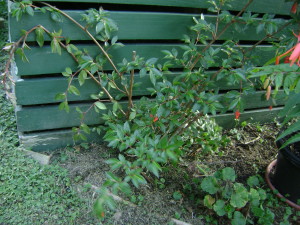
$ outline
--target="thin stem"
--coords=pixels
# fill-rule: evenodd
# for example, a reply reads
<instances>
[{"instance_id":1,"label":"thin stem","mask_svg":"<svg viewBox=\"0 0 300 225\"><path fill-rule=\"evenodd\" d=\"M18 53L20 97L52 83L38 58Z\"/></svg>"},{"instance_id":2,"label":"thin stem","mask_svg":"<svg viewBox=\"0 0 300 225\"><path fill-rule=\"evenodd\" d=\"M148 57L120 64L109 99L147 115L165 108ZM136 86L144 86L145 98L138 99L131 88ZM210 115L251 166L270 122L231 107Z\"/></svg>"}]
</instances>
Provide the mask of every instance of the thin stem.
<instances>
[{"instance_id":1,"label":"thin stem","mask_svg":"<svg viewBox=\"0 0 300 225\"><path fill-rule=\"evenodd\" d=\"M64 12L49 4L44 2L40 2L43 4L57 11L67 18L75 24L81 29L88 34L88 35L101 51L107 59L115 71L120 77L121 75L121 74L114 63L110 57L104 49L98 42L90 32L84 27L80 24L74 19L70 16Z\"/></svg>"},{"instance_id":2,"label":"thin stem","mask_svg":"<svg viewBox=\"0 0 300 225\"><path fill-rule=\"evenodd\" d=\"M134 77L134 69L131 70L130 79L130 83L128 95L128 116L130 112L132 107L133 107L133 103L132 99L133 93ZM132 58L134 62L136 59L136 51L133 51L133 56Z\"/></svg>"},{"instance_id":3,"label":"thin stem","mask_svg":"<svg viewBox=\"0 0 300 225\"><path fill-rule=\"evenodd\" d=\"M254 0L249 0L248 2L235 17L234 19L233 19L228 23L226 25L215 38L214 36L213 38L209 44L202 50L202 53L203 53L215 43L225 32L232 24L236 22L236 18L240 17L242 13L246 10L253 1ZM202 54L201 53L195 60L193 64L191 65L190 70L192 70L196 65L201 58L202 56Z\"/></svg>"},{"instance_id":4,"label":"thin stem","mask_svg":"<svg viewBox=\"0 0 300 225\"><path fill-rule=\"evenodd\" d=\"M290 21L281 26L279 29L271 34L267 34L267 35L252 46L251 48L247 49L246 53L251 51L260 44L267 39L274 36L275 35L280 32L285 28L291 24L292 24L293 21L291 19Z\"/></svg>"}]
</instances>

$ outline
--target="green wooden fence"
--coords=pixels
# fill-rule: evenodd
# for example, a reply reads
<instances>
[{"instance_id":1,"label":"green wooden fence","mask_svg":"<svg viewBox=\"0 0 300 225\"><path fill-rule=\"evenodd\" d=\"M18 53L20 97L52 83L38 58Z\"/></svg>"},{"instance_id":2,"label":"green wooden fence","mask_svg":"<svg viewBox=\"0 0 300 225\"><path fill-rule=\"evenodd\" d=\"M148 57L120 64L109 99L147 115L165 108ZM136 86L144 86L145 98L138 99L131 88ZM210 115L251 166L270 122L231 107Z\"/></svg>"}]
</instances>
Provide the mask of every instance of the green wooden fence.
<instances>
[{"instance_id":1,"label":"green wooden fence","mask_svg":"<svg viewBox=\"0 0 300 225\"><path fill-rule=\"evenodd\" d=\"M32 45L31 50L25 51L30 63L23 62L19 57L15 56L17 70L15 86L15 92L17 105L16 112L18 129L21 142L35 150L48 150L73 144L71 127L79 125L79 117L75 109L78 106L85 108L89 107L90 95L98 92L98 87L90 80L85 86L76 85L81 92L80 96L70 95L70 113L58 110L58 102L53 98L57 93L66 91L67 85L67 80L59 74L67 67L75 69L76 65L71 57L65 51L60 56L51 52L50 46L40 47ZM116 62L121 62L123 58L131 58L132 51L136 51L139 56L147 58L153 57L163 58L162 50L169 50L176 48L180 51L180 41L184 34L190 33L189 27L193 25L193 17L206 12L209 5L205 0L84 0L69 0L53 1L48 0L48 2L62 8L75 19L80 19L80 14L89 7L98 8L102 6L109 9L111 18L117 22L119 29L118 34L119 40L128 43L122 48L110 52ZM67 20L62 23L53 22L49 14L36 13L34 17L25 15L18 23L14 18L10 18L10 35L12 41L16 41L20 36L20 30L28 30L39 23L51 31L63 29L63 35L78 42L79 47L88 49L91 54L97 54L98 50L89 41L89 37L83 32L78 31L74 24ZM246 97L247 104L245 113L242 114L241 119L267 122L272 121L284 102L277 101L279 107L269 111L270 102L262 100L263 90ZM259 13L276 13L278 17L284 17L289 14L290 4L280 0L254 0L248 10ZM240 33L230 30L223 34L220 40L232 39L236 37L245 42L241 46L246 49L262 38L264 34L257 35L254 27L249 26L245 32ZM260 55L260 66L274 56L274 51L268 51L270 45L263 44L257 47L256 53ZM134 96L147 95L146 87L150 86L150 81L147 77L142 79L136 75L136 81L142 81L142 85L134 90ZM233 115L228 114L216 117L218 122L225 127L230 127L234 125ZM86 125L96 125L103 122L99 116L91 111L86 117ZM246 4L248 0L235 0L230 10L238 12ZM221 90L235 89L220 82L219 86ZM215 21L216 17L212 15L205 15L206 20ZM92 133L88 139L100 141L98 136ZM35 37L31 35L27 40L33 42ZM175 72L169 76L176 76ZM104 69L110 70L109 66Z\"/></svg>"}]
</instances>

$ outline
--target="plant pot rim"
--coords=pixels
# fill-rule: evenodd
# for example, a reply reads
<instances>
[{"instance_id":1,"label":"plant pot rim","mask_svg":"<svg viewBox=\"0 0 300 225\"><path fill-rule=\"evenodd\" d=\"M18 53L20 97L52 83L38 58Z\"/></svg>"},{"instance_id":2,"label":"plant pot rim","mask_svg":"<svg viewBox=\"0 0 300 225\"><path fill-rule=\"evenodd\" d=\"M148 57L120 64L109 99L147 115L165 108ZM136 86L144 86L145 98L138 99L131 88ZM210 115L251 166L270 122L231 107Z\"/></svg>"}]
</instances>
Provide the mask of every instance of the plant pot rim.
<instances>
[{"instance_id":1,"label":"plant pot rim","mask_svg":"<svg viewBox=\"0 0 300 225\"><path fill-rule=\"evenodd\" d=\"M276 166L277 160L275 160L271 162L268 166L265 173L265 178L268 185L272 191L277 191L276 195L278 197L288 204L290 206L300 211L300 205L298 205L295 203L287 199L281 194L280 194L277 190L273 185L271 182L270 177L270 175L269 177L272 168Z\"/></svg>"}]
</instances>

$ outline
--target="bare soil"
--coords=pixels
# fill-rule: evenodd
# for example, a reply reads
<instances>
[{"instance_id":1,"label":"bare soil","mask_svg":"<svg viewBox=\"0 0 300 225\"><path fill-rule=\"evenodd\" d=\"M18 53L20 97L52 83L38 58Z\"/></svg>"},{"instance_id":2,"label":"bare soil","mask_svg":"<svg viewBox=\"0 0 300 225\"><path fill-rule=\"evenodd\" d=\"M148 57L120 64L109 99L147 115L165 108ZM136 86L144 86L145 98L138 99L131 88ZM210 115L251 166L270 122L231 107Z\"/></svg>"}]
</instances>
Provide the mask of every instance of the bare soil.
<instances>
[{"instance_id":1,"label":"bare soil","mask_svg":"<svg viewBox=\"0 0 300 225\"><path fill-rule=\"evenodd\" d=\"M200 182L204 175L205 171L212 172L225 167L233 167L236 171L239 182L245 183L247 178L252 175L259 174L263 177L265 169L269 163L275 159L278 151L274 141L279 129L274 123L269 125L248 125L242 128L223 131L230 139L230 143L217 154L212 154L204 156L200 154L190 154L176 166L168 165L162 174L162 180L155 179L154 177L149 177L149 183L138 190L134 190L134 194L131 197L121 196L125 201L119 202L116 211L109 211L102 222L92 217L92 210L93 203L97 197L97 187L101 187L105 179L105 173L110 169L104 161L116 155L115 151L106 147L103 145L93 144L86 148L79 146L72 148L68 148L55 154L54 161L69 171L70 176L73 181L73 186L87 202L91 207L91 212L83 212L81 224L130 224L134 225L155 224L212 224L205 221L204 217L213 213L199 204L203 197L195 185L195 180ZM283 206L275 210L276 220L278 225L285 208L285 204L279 203ZM223 217L215 217L217 224L230 224L230 222ZM183 197L177 200L173 196L174 192L180 193ZM181 223L175 220L176 219L186 223ZM265 189L269 188L264 184ZM202 172L198 172L200 167ZM293 222L295 225L300 223Z\"/></svg>"}]
</instances>

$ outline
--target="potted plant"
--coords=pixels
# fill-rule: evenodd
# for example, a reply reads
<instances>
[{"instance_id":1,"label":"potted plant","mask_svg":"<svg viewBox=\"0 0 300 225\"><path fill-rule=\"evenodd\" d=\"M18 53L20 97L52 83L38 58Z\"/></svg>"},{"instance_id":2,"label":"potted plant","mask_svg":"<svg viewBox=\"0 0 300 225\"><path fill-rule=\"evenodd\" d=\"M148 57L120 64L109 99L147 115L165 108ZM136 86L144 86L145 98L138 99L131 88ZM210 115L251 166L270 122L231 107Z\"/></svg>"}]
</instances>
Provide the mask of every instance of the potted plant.
<instances>
[{"instance_id":1,"label":"potted plant","mask_svg":"<svg viewBox=\"0 0 300 225\"><path fill-rule=\"evenodd\" d=\"M299 111L300 107L300 93L298 93L289 97L289 98L284 108L279 115L284 118L283 125L286 129L281 132L276 140L276 143L279 149L277 159L272 162L267 168L266 173L266 179L268 184L272 190L278 189L277 196L284 199L289 205L299 210L300 210L299 202L300 198L300 181L299 177L300 171L300 135L299 131L300 125L300 120L298 120L300 113Z\"/></svg>"},{"instance_id":2,"label":"potted plant","mask_svg":"<svg viewBox=\"0 0 300 225\"><path fill-rule=\"evenodd\" d=\"M285 57L285 63L288 63L290 68L285 65L281 65L283 70L278 74L273 75L273 79L275 82L277 91L280 85L285 89L285 93L288 94L288 98L284 108L279 112L279 117L283 120L282 124L282 128L276 140L276 144L279 150L277 159L271 162L267 168L265 176L269 187L273 190L277 190L277 196L283 199L291 206L299 210L300 210L300 181L299 177L300 171L300 122L299 118L300 112L300 104L299 79L293 80L293 77L291 82L277 81L286 74L285 79L286 80L293 76L296 78L298 69L294 64L296 63L299 68L300 64L299 62L300 58L300 34L296 35L293 31L293 33L297 38L297 42L294 46L284 53L276 58L276 65L279 66L280 58ZM297 24L299 23L298 14L297 12L298 0L292 0L294 3L291 9L292 16ZM268 84L266 96L270 96L271 88L271 80L269 76L265 81Z\"/></svg>"}]
</instances>

